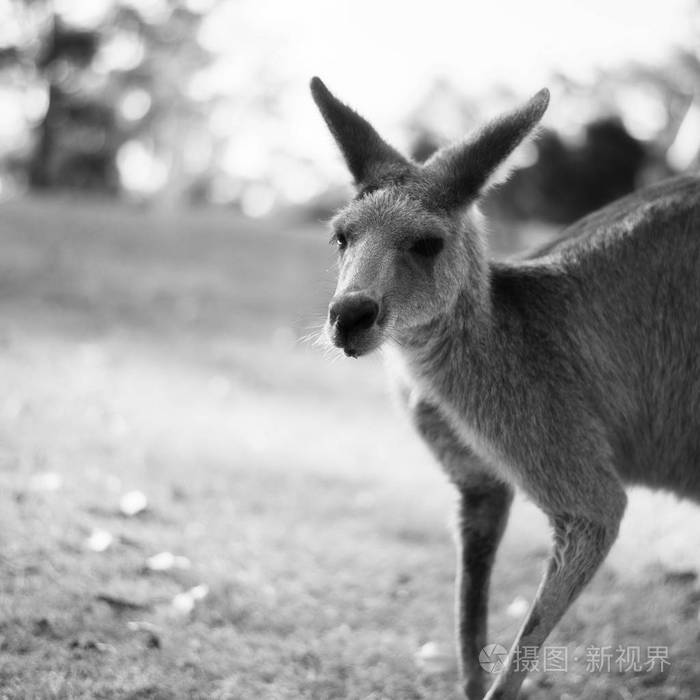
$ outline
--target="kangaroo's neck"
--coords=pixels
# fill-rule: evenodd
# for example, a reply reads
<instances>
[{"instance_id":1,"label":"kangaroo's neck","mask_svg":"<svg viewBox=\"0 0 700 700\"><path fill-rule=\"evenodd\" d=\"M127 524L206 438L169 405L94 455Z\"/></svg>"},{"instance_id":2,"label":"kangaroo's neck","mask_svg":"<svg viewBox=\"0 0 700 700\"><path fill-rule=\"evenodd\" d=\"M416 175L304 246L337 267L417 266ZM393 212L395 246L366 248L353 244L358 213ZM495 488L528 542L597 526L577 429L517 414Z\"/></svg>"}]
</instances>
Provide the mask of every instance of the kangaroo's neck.
<instances>
[{"instance_id":1,"label":"kangaroo's neck","mask_svg":"<svg viewBox=\"0 0 700 700\"><path fill-rule=\"evenodd\" d=\"M482 425L487 402L492 409L498 392L507 393L509 384L517 380L523 355L520 350L521 333L517 330L521 322L516 310L495 307L491 292L490 280L487 276L478 289L466 287L461 291L452 307L429 323L401 334L399 340L400 352L409 371L423 392L442 405L447 406L462 419L476 427Z\"/></svg>"}]
</instances>

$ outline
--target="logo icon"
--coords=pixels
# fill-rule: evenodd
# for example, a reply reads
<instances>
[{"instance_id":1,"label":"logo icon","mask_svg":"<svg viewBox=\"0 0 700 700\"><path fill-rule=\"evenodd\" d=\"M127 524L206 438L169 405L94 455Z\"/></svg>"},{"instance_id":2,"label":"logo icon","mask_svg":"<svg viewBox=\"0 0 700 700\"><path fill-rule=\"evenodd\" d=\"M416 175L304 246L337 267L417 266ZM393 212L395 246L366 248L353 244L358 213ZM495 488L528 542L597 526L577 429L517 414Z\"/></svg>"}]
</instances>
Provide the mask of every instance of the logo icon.
<instances>
[{"instance_id":1,"label":"logo icon","mask_svg":"<svg viewBox=\"0 0 700 700\"><path fill-rule=\"evenodd\" d=\"M479 662L481 666L486 672L494 674L500 672L504 667L507 657L507 651L501 644L490 644L483 647L479 655Z\"/></svg>"}]
</instances>

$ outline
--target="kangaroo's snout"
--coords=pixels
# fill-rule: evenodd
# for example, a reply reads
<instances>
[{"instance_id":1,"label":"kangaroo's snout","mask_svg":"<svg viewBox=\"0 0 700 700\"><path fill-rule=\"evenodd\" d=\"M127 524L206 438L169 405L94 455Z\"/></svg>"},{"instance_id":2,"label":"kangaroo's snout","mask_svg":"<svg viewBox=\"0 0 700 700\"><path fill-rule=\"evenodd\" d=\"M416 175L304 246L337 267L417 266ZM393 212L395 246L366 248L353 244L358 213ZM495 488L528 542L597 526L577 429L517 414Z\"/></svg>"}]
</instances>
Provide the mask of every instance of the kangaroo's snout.
<instances>
[{"instance_id":1,"label":"kangaroo's snout","mask_svg":"<svg viewBox=\"0 0 700 700\"><path fill-rule=\"evenodd\" d=\"M373 299L363 292L349 292L333 300L329 307L329 322L335 346L342 348L347 355L356 356L363 350L361 341L363 333L371 329L375 324L379 315L379 304Z\"/></svg>"},{"instance_id":2,"label":"kangaroo's snout","mask_svg":"<svg viewBox=\"0 0 700 700\"><path fill-rule=\"evenodd\" d=\"M344 331L350 333L354 331L365 330L373 325L378 315L379 307L374 300L360 293L349 293L331 303L329 310L330 321Z\"/></svg>"}]
</instances>

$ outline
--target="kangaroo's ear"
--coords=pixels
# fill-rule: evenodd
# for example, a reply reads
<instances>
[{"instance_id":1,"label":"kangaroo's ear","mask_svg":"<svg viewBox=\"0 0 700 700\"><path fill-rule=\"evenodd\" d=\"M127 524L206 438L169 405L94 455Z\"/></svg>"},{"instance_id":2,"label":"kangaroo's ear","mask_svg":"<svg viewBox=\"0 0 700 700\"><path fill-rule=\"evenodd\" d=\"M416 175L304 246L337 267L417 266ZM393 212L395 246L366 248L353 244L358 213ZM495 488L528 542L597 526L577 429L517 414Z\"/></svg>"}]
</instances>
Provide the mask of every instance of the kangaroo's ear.
<instances>
[{"instance_id":1,"label":"kangaroo's ear","mask_svg":"<svg viewBox=\"0 0 700 700\"><path fill-rule=\"evenodd\" d=\"M318 77L313 77L310 84L312 96L341 151L357 186L363 188L369 185L378 186L382 180L395 178L413 166L401 154L383 140L369 122L348 106L338 100Z\"/></svg>"},{"instance_id":2,"label":"kangaroo's ear","mask_svg":"<svg viewBox=\"0 0 700 700\"><path fill-rule=\"evenodd\" d=\"M542 117L549 103L549 91L545 88L536 94L526 103L520 107L504 114L490 122L467 138L464 142L445 147L432 156L424 165L433 189L432 193L440 205L448 208L462 206L482 194L490 187L506 179L509 171L506 159L520 143L531 133Z\"/></svg>"}]
</instances>

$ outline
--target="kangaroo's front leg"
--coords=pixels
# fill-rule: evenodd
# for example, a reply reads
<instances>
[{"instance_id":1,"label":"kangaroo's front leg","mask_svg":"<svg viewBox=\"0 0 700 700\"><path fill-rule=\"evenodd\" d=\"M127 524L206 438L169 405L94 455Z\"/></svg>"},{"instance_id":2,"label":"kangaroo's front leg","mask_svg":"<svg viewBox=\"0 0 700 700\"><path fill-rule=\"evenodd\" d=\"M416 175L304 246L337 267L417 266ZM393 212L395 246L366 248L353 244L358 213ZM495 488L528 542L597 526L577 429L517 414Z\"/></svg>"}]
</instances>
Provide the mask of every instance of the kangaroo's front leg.
<instances>
[{"instance_id":1,"label":"kangaroo's front leg","mask_svg":"<svg viewBox=\"0 0 700 700\"><path fill-rule=\"evenodd\" d=\"M484 673L479 663L479 655L487 642L487 628L489 585L493 561L505 527L512 498L512 490L507 486L484 477L482 484L461 488L457 575L457 612L460 658L466 696L471 700L479 700L484 695Z\"/></svg>"},{"instance_id":2,"label":"kangaroo's front leg","mask_svg":"<svg viewBox=\"0 0 700 700\"><path fill-rule=\"evenodd\" d=\"M620 520L624 510L625 498L621 488L610 501L617 504L610 509L610 517L604 521L589 519L580 515L559 514L549 516L554 529L554 547L543 578L533 603L510 651L504 668L484 700L515 700L527 672L520 661L523 657L524 650L540 649L548 635L573 601L593 576L606 556L616 537Z\"/></svg>"},{"instance_id":3,"label":"kangaroo's front leg","mask_svg":"<svg viewBox=\"0 0 700 700\"><path fill-rule=\"evenodd\" d=\"M471 700L482 700L485 686L484 673L479 663L479 654L486 643L490 576L496 552L504 531L513 495L511 487L491 477L475 454L456 437L437 409L422 400L413 409L414 420L420 433L460 492L456 599L460 665L467 697Z\"/></svg>"}]
</instances>

